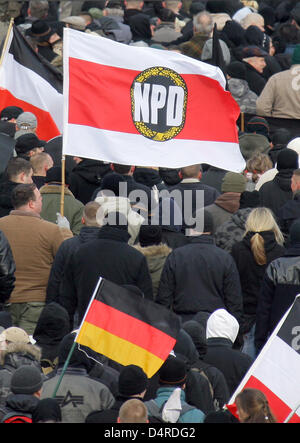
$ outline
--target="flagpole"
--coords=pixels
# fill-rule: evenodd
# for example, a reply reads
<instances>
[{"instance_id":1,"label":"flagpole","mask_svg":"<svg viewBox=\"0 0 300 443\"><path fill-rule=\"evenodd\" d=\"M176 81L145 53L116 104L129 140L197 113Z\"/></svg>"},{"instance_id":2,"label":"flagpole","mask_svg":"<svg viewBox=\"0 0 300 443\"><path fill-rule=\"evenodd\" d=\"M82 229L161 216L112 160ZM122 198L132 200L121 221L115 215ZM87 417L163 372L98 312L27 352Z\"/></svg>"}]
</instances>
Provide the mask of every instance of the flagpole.
<instances>
[{"instance_id":1,"label":"flagpole","mask_svg":"<svg viewBox=\"0 0 300 443\"><path fill-rule=\"evenodd\" d=\"M10 37L10 33L12 29L14 22L14 18L11 18L10 21L8 29L4 43L2 52L0 60L0 66L1 66L3 61L4 55L5 54L8 43L9 37Z\"/></svg>"},{"instance_id":2,"label":"flagpole","mask_svg":"<svg viewBox=\"0 0 300 443\"><path fill-rule=\"evenodd\" d=\"M300 407L300 404L298 404L296 408L293 409L284 421L283 423L288 423L292 417Z\"/></svg>"},{"instance_id":3,"label":"flagpole","mask_svg":"<svg viewBox=\"0 0 300 443\"><path fill-rule=\"evenodd\" d=\"M64 216L64 202L65 184L65 157L63 154L62 159L62 176L61 195L60 208L60 212L61 216Z\"/></svg>"},{"instance_id":4,"label":"flagpole","mask_svg":"<svg viewBox=\"0 0 300 443\"><path fill-rule=\"evenodd\" d=\"M69 364L69 362L70 360L76 345L76 344L75 340L70 350L67 358L63 367L62 372L59 379L57 384L53 392L52 397L53 398L55 398L56 394L61 383L63 377Z\"/></svg>"},{"instance_id":5,"label":"flagpole","mask_svg":"<svg viewBox=\"0 0 300 443\"><path fill-rule=\"evenodd\" d=\"M245 125L244 112L241 112L241 130L243 133L245 129Z\"/></svg>"}]
</instances>

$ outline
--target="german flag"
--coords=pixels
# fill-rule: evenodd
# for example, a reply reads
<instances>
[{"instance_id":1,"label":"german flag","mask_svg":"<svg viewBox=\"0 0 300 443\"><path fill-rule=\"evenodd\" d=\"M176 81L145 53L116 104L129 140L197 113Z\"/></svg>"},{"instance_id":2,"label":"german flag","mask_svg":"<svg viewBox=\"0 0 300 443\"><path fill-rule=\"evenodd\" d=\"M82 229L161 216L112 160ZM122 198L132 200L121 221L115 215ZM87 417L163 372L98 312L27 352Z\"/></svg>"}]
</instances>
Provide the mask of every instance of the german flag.
<instances>
[{"instance_id":1,"label":"german flag","mask_svg":"<svg viewBox=\"0 0 300 443\"><path fill-rule=\"evenodd\" d=\"M125 366L134 364L142 368L150 379L157 372L175 345L177 336L180 326L179 318L169 310L123 287L101 278L98 283L75 340L79 344L86 346L98 353L103 355Z\"/></svg>"}]
</instances>

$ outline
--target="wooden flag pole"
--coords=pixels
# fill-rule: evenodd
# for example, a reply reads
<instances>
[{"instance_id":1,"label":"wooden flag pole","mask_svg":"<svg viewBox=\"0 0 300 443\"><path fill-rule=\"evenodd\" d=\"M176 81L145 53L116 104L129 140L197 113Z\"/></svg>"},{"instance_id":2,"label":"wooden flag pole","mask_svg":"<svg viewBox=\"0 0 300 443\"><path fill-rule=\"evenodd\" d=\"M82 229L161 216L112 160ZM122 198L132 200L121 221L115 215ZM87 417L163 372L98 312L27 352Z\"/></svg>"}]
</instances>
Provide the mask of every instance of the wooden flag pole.
<instances>
[{"instance_id":1,"label":"wooden flag pole","mask_svg":"<svg viewBox=\"0 0 300 443\"><path fill-rule=\"evenodd\" d=\"M1 67L3 61L4 55L5 54L8 43L9 38L10 34L11 31L14 23L14 18L11 18L10 21L7 33L5 39L1 55L0 64Z\"/></svg>"},{"instance_id":2,"label":"wooden flag pole","mask_svg":"<svg viewBox=\"0 0 300 443\"><path fill-rule=\"evenodd\" d=\"M245 125L244 112L241 112L241 130L243 133L245 129Z\"/></svg>"},{"instance_id":3,"label":"wooden flag pole","mask_svg":"<svg viewBox=\"0 0 300 443\"><path fill-rule=\"evenodd\" d=\"M60 208L60 212L61 216L64 216L64 202L65 184L65 156L63 156L62 159L62 178L61 183L62 181L61 190L61 197Z\"/></svg>"}]
</instances>

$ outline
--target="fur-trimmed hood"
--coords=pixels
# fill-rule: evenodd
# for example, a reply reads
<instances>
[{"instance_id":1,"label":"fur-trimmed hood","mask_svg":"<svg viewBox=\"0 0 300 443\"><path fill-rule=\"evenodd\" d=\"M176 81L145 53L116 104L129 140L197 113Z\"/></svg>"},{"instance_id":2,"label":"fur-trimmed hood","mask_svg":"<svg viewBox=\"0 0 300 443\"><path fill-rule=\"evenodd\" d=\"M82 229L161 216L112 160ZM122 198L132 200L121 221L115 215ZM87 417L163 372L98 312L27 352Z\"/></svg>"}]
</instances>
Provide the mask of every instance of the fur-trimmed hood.
<instances>
[{"instance_id":1,"label":"fur-trimmed hood","mask_svg":"<svg viewBox=\"0 0 300 443\"><path fill-rule=\"evenodd\" d=\"M146 246L148 247L143 247L139 244L134 245L134 247L146 257L150 257L159 256L167 257L172 251L173 250L166 245L167 244L161 243L157 245Z\"/></svg>"},{"instance_id":2,"label":"fur-trimmed hood","mask_svg":"<svg viewBox=\"0 0 300 443\"><path fill-rule=\"evenodd\" d=\"M32 360L32 363L39 363L41 358L41 351L39 347L35 345L30 344L16 343L10 343L5 350L2 351L0 355L0 366L7 365L17 368L23 364L28 364L28 360Z\"/></svg>"}]
</instances>

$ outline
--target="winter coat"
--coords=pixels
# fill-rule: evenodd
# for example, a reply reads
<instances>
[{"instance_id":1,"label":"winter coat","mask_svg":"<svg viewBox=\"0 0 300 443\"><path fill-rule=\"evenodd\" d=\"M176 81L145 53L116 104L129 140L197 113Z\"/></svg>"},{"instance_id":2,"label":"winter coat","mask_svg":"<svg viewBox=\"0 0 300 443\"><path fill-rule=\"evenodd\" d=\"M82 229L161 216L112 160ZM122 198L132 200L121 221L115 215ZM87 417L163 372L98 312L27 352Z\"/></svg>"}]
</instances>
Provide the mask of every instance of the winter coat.
<instances>
[{"instance_id":1,"label":"winter coat","mask_svg":"<svg viewBox=\"0 0 300 443\"><path fill-rule=\"evenodd\" d=\"M300 218L300 191L294 193L292 199L287 201L286 203L277 210L278 223L283 234L287 236L289 235L290 228L293 222L299 218Z\"/></svg>"},{"instance_id":2,"label":"winter coat","mask_svg":"<svg viewBox=\"0 0 300 443\"><path fill-rule=\"evenodd\" d=\"M64 241L60 246L54 259L51 269L48 282L47 289L46 303L55 302L59 299L59 295L62 289L61 287L62 281L66 267L70 258L77 250L83 244L93 240L98 237L100 227L82 226L78 236L73 237Z\"/></svg>"},{"instance_id":3,"label":"winter coat","mask_svg":"<svg viewBox=\"0 0 300 443\"><path fill-rule=\"evenodd\" d=\"M252 358L246 354L236 349L233 349L233 344L237 338L239 327L234 318L226 311L222 309L214 312L209 318L207 324L207 351L204 357L204 361L219 369L223 374L226 380L229 390L230 396L232 395L240 383L253 362ZM222 321L222 317L225 319Z\"/></svg>"},{"instance_id":4,"label":"winter coat","mask_svg":"<svg viewBox=\"0 0 300 443\"><path fill-rule=\"evenodd\" d=\"M291 184L292 170L286 169L288 170L280 170L276 175L273 180L265 183L259 189L261 205L271 209L276 216L278 211L288 200L292 200L293 194L291 188Z\"/></svg>"},{"instance_id":5,"label":"winter coat","mask_svg":"<svg viewBox=\"0 0 300 443\"><path fill-rule=\"evenodd\" d=\"M13 190L19 183L8 181L0 184L0 217L3 217L9 215L10 211L14 209L11 200L11 195Z\"/></svg>"},{"instance_id":6,"label":"winter coat","mask_svg":"<svg viewBox=\"0 0 300 443\"><path fill-rule=\"evenodd\" d=\"M203 423L205 415L200 409L194 408L182 414L178 420L178 423ZM156 397L154 400L160 409L165 402L166 402L175 389L175 387L170 387L165 386L158 388ZM185 391L181 390L180 398L182 404L186 403L185 398ZM152 415L149 413L150 417Z\"/></svg>"},{"instance_id":7,"label":"winter coat","mask_svg":"<svg viewBox=\"0 0 300 443\"><path fill-rule=\"evenodd\" d=\"M202 173L201 182L202 183L206 185L210 186L214 188L221 194L222 181L227 171L216 167L210 166L209 167L206 171Z\"/></svg>"},{"instance_id":8,"label":"winter coat","mask_svg":"<svg viewBox=\"0 0 300 443\"><path fill-rule=\"evenodd\" d=\"M212 312L216 309L221 308L225 308L237 318L240 319L242 312L242 299L239 275L232 257L225 251L215 246L212 236L208 235L204 235L190 238L190 243L173 251L167 258L162 273L156 302L170 308L179 315L194 315L200 311Z\"/></svg>"},{"instance_id":9,"label":"winter coat","mask_svg":"<svg viewBox=\"0 0 300 443\"><path fill-rule=\"evenodd\" d=\"M134 171L133 176L134 180L139 183L149 187L149 188L153 188L155 186L157 187L158 191L160 191L167 188L159 174L158 170L152 168L136 167Z\"/></svg>"},{"instance_id":10,"label":"winter coat","mask_svg":"<svg viewBox=\"0 0 300 443\"><path fill-rule=\"evenodd\" d=\"M246 80L248 84L251 91L252 91L258 96L260 95L266 83L266 79L253 67L248 63L244 61L243 62L244 66L245 64L246 70Z\"/></svg>"},{"instance_id":11,"label":"winter coat","mask_svg":"<svg viewBox=\"0 0 300 443\"><path fill-rule=\"evenodd\" d=\"M243 297L243 321L241 327L242 334L249 331L256 320L257 299L260 291L263 278L266 268L271 261L283 255L285 251L284 247L278 244L272 231L267 231L259 233L264 240L264 245L267 263L264 265L258 265L255 260L251 248L251 239L255 233L251 232L248 232L241 242L234 244L231 253L237 266L239 272Z\"/></svg>"},{"instance_id":12,"label":"winter coat","mask_svg":"<svg viewBox=\"0 0 300 443\"><path fill-rule=\"evenodd\" d=\"M133 246L139 251L146 257L151 277L152 281L153 291L153 299L155 300L157 295L161 273L167 256L173 251L166 245L162 243L158 245L152 245L147 247L143 247L139 244Z\"/></svg>"},{"instance_id":13,"label":"winter coat","mask_svg":"<svg viewBox=\"0 0 300 443\"><path fill-rule=\"evenodd\" d=\"M60 245L65 239L69 238L73 235L69 229L59 227L55 224L44 220L37 214L19 210L12 210L9 216L0 218L0 228L6 236L11 247L16 266L15 278L16 278L14 290L12 292L9 301L14 303L39 302L44 302L46 297L46 289L51 267L56 253Z\"/></svg>"},{"instance_id":14,"label":"winter coat","mask_svg":"<svg viewBox=\"0 0 300 443\"><path fill-rule=\"evenodd\" d=\"M287 249L284 255L272 261L267 268L262 283L261 290L258 295L258 299L256 319L255 340L255 345L258 353L266 342L268 338L284 314L294 301L296 295L300 294L300 244L296 243Z\"/></svg>"},{"instance_id":15,"label":"winter coat","mask_svg":"<svg viewBox=\"0 0 300 443\"><path fill-rule=\"evenodd\" d=\"M111 226L105 225L99 231L98 239L84 244L77 250L75 254L71 257L63 279L63 289L59 299L59 303L66 308L70 316L71 323L76 309L78 309L78 320L81 321L86 310L100 276L117 284L122 285L133 285L138 287L143 293L146 299L153 299L152 282L145 256L128 244L129 235L126 226Z\"/></svg>"},{"instance_id":16,"label":"winter coat","mask_svg":"<svg viewBox=\"0 0 300 443\"><path fill-rule=\"evenodd\" d=\"M217 246L221 248L230 253L232 249L233 245L242 240L245 230L245 225L247 218L249 214L253 208L243 208L238 210L226 221L217 228L214 235L215 242Z\"/></svg>"},{"instance_id":17,"label":"winter coat","mask_svg":"<svg viewBox=\"0 0 300 443\"><path fill-rule=\"evenodd\" d=\"M240 193L227 192L222 194L216 199L214 203L204 208L212 215L213 221L213 229L212 234L214 234L218 228L224 223L231 218L232 214L236 212L239 208L240 202Z\"/></svg>"},{"instance_id":18,"label":"winter coat","mask_svg":"<svg viewBox=\"0 0 300 443\"><path fill-rule=\"evenodd\" d=\"M61 196L61 185L52 184L48 184L39 189L43 199L41 216L43 219L56 224L57 217L57 213L60 212ZM84 206L80 201L75 198L69 189L65 188L64 195L64 215L68 220L70 224L70 228L74 235L78 235L82 226L82 218Z\"/></svg>"},{"instance_id":19,"label":"winter coat","mask_svg":"<svg viewBox=\"0 0 300 443\"><path fill-rule=\"evenodd\" d=\"M41 369L40 361L41 357L41 352L38 346L30 344L18 343L10 343L5 350L1 351L0 368L0 404L4 405L7 397L11 392L10 387L11 379L14 372L21 366L26 365L36 366L40 371Z\"/></svg>"},{"instance_id":20,"label":"winter coat","mask_svg":"<svg viewBox=\"0 0 300 443\"><path fill-rule=\"evenodd\" d=\"M36 345L41 349L41 365L44 373L46 374L52 371L56 366L58 362L58 351L59 345L63 337L70 332L70 323L69 316L66 310L57 303L53 302L52 303L46 304L41 313L38 319L33 335L34 340L36 341Z\"/></svg>"},{"instance_id":21,"label":"winter coat","mask_svg":"<svg viewBox=\"0 0 300 443\"><path fill-rule=\"evenodd\" d=\"M16 267L14 259L10 245L4 233L0 230L0 304L6 302L9 298L14 288L15 284L15 275Z\"/></svg>"},{"instance_id":22,"label":"winter coat","mask_svg":"<svg viewBox=\"0 0 300 443\"><path fill-rule=\"evenodd\" d=\"M256 106L257 94L250 90L249 86L246 80L235 78L230 78L228 81L228 88L233 97L238 104L240 108L241 112L252 114L256 114Z\"/></svg>"},{"instance_id":23,"label":"winter coat","mask_svg":"<svg viewBox=\"0 0 300 443\"><path fill-rule=\"evenodd\" d=\"M0 421L4 418L6 414L14 413L14 415L20 416L24 415L27 417L32 418L32 415L38 404L40 400L36 397L32 395L22 394L12 394L12 393L7 396L6 403L0 409Z\"/></svg>"},{"instance_id":24,"label":"winter coat","mask_svg":"<svg viewBox=\"0 0 300 443\"><path fill-rule=\"evenodd\" d=\"M111 170L109 164L105 164L101 161L87 159L83 159L82 161L75 166L70 174L70 185L69 189L77 200L81 201L84 205L92 200L92 196L94 191L100 186L101 180L105 174Z\"/></svg>"},{"instance_id":25,"label":"winter coat","mask_svg":"<svg viewBox=\"0 0 300 443\"><path fill-rule=\"evenodd\" d=\"M170 43L178 38L182 36L181 32L176 30L175 27L175 23L167 22L161 22L155 29L155 31L153 35L152 40L154 43L159 43L163 45L165 43Z\"/></svg>"},{"instance_id":26,"label":"winter coat","mask_svg":"<svg viewBox=\"0 0 300 443\"><path fill-rule=\"evenodd\" d=\"M78 367L70 367L69 365L65 372L55 397L61 407L62 417L62 423L84 423L86 418L91 411L110 408L114 402L114 398L110 390L104 384L97 380L90 377L84 368ZM62 368L59 368L55 377L50 378L44 382L41 399L52 397L54 391L62 372Z\"/></svg>"}]
</instances>

